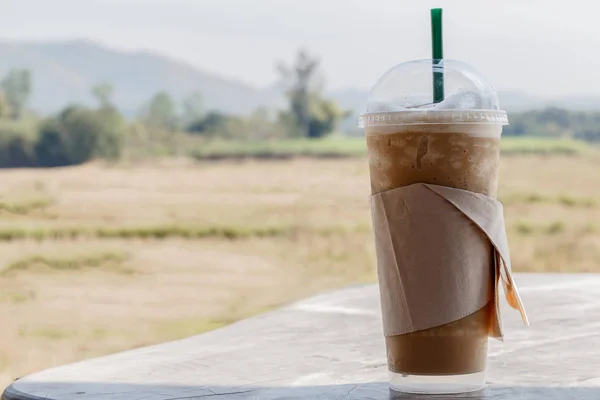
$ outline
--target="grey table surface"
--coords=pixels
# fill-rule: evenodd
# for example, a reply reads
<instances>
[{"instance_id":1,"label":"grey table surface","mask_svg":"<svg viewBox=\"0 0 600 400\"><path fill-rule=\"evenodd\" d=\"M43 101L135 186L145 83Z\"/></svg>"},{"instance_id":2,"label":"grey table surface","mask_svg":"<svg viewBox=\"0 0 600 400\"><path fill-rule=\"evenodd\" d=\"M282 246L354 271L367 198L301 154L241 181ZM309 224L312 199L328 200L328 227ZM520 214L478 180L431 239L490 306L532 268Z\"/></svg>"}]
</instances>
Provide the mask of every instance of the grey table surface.
<instances>
[{"instance_id":1,"label":"grey table surface","mask_svg":"<svg viewBox=\"0 0 600 400\"><path fill-rule=\"evenodd\" d=\"M417 395L399 395L389 392L377 286L363 286L350 288L305 300L273 312L242 321L219 330L182 340L138 349L42 371L15 381L3 394L2 400L76 400L106 399L115 400L252 399L400 399L425 398ZM468 395L430 396L426 398L511 399L600 399L600 275L518 275L517 279L531 320L531 328L523 328L517 312L503 308L506 342L490 341L488 385L484 391Z\"/></svg>"}]
</instances>

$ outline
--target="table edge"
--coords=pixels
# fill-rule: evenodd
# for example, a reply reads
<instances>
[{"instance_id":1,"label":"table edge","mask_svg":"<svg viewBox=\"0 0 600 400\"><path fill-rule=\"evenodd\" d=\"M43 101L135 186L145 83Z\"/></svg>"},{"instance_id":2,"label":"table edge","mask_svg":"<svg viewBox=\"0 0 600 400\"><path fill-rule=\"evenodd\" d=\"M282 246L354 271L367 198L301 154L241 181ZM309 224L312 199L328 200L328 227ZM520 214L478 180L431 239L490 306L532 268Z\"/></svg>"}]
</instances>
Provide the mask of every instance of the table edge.
<instances>
[{"instance_id":1,"label":"table edge","mask_svg":"<svg viewBox=\"0 0 600 400\"><path fill-rule=\"evenodd\" d=\"M0 398L0 400L55 400L47 397L40 397L33 395L29 395L22 392L16 389L12 383L5 389Z\"/></svg>"}]
</instances>

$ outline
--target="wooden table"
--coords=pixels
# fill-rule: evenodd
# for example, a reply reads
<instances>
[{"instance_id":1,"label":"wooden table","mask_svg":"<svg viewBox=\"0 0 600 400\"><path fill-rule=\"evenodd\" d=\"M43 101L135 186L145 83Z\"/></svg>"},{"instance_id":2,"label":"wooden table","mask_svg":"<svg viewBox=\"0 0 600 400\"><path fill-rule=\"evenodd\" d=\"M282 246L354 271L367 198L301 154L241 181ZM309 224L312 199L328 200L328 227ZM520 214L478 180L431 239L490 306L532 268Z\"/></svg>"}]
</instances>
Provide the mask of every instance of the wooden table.
<instances>
[{"instance_id":1,"label":"wooden table","mask_svg":"<svg viewBox=\"0 0 600 400\"><path fill-rule=\"evenodd\" d=\"M217 399L423 399L423 396L395 395L388 390L377 286L350 288L313 298L264 315L245 320L222 329L179 341L143 348L51 369L19 379L4 392L2 400L175 400L212 398ZM507 337L505 343L491 341L488 380L489 385L483 392L459 396L438 396L429 398L534 399L600 399L600 275L519 275L518 282L533 325L528 329L523 328L517 312L504 312Z\"/></svg>"}]
</instances>

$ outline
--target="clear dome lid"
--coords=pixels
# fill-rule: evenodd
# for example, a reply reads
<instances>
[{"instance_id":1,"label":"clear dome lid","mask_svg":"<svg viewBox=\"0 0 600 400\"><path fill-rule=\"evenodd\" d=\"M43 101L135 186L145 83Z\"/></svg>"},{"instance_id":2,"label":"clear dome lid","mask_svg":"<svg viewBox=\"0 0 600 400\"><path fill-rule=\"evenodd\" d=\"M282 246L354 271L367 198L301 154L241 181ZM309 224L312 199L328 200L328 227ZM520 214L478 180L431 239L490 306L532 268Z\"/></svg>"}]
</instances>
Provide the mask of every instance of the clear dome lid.
<instances>
[{"instance_id":1,"label":"clear dome lid","mask_svg":"<svg viewBox=\"0 0 600 400\"><path fill-rule=\"evenodd\" d=\"M361 116L359 124L365 126L397 124L450 123L486 123L506 125L508 122L506 112L500 109L496 90L483 75L470 65L456 60L442 60L436 64L430 59L407 62L397 65L382 76L370 92L366 113ZM440 102L434 103L434 72L443 72L443 81L444 99Z\"/></svg>"}]
</instances>

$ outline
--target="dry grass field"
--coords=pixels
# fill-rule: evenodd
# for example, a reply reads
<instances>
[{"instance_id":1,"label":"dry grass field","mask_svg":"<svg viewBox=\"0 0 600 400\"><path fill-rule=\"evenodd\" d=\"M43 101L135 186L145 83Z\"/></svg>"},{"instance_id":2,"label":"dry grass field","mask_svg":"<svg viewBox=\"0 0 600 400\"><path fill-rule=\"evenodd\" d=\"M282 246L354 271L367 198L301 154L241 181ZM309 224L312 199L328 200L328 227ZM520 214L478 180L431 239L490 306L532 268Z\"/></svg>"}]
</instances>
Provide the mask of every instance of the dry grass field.
<instances>
[{"instance_id":1,"label":"dry grass field","mask_svg":"<svg viewBox=\"0 0 600 400\"><path fill-rule=\"evenodd\" d=\"M366 159L362 158L200 163L180 161L107 167L97 164L53 170L0 170L0 386L4 386L18 376L72 361L203 332L317 292L350 284L375 281L375 264L368 205L369 188ZM559 155L523 155L503 157L501 197L505 204L514 268L520 271L600 272L600 156L588 154L579 156Z\"/></svg>"}]
</instances>

